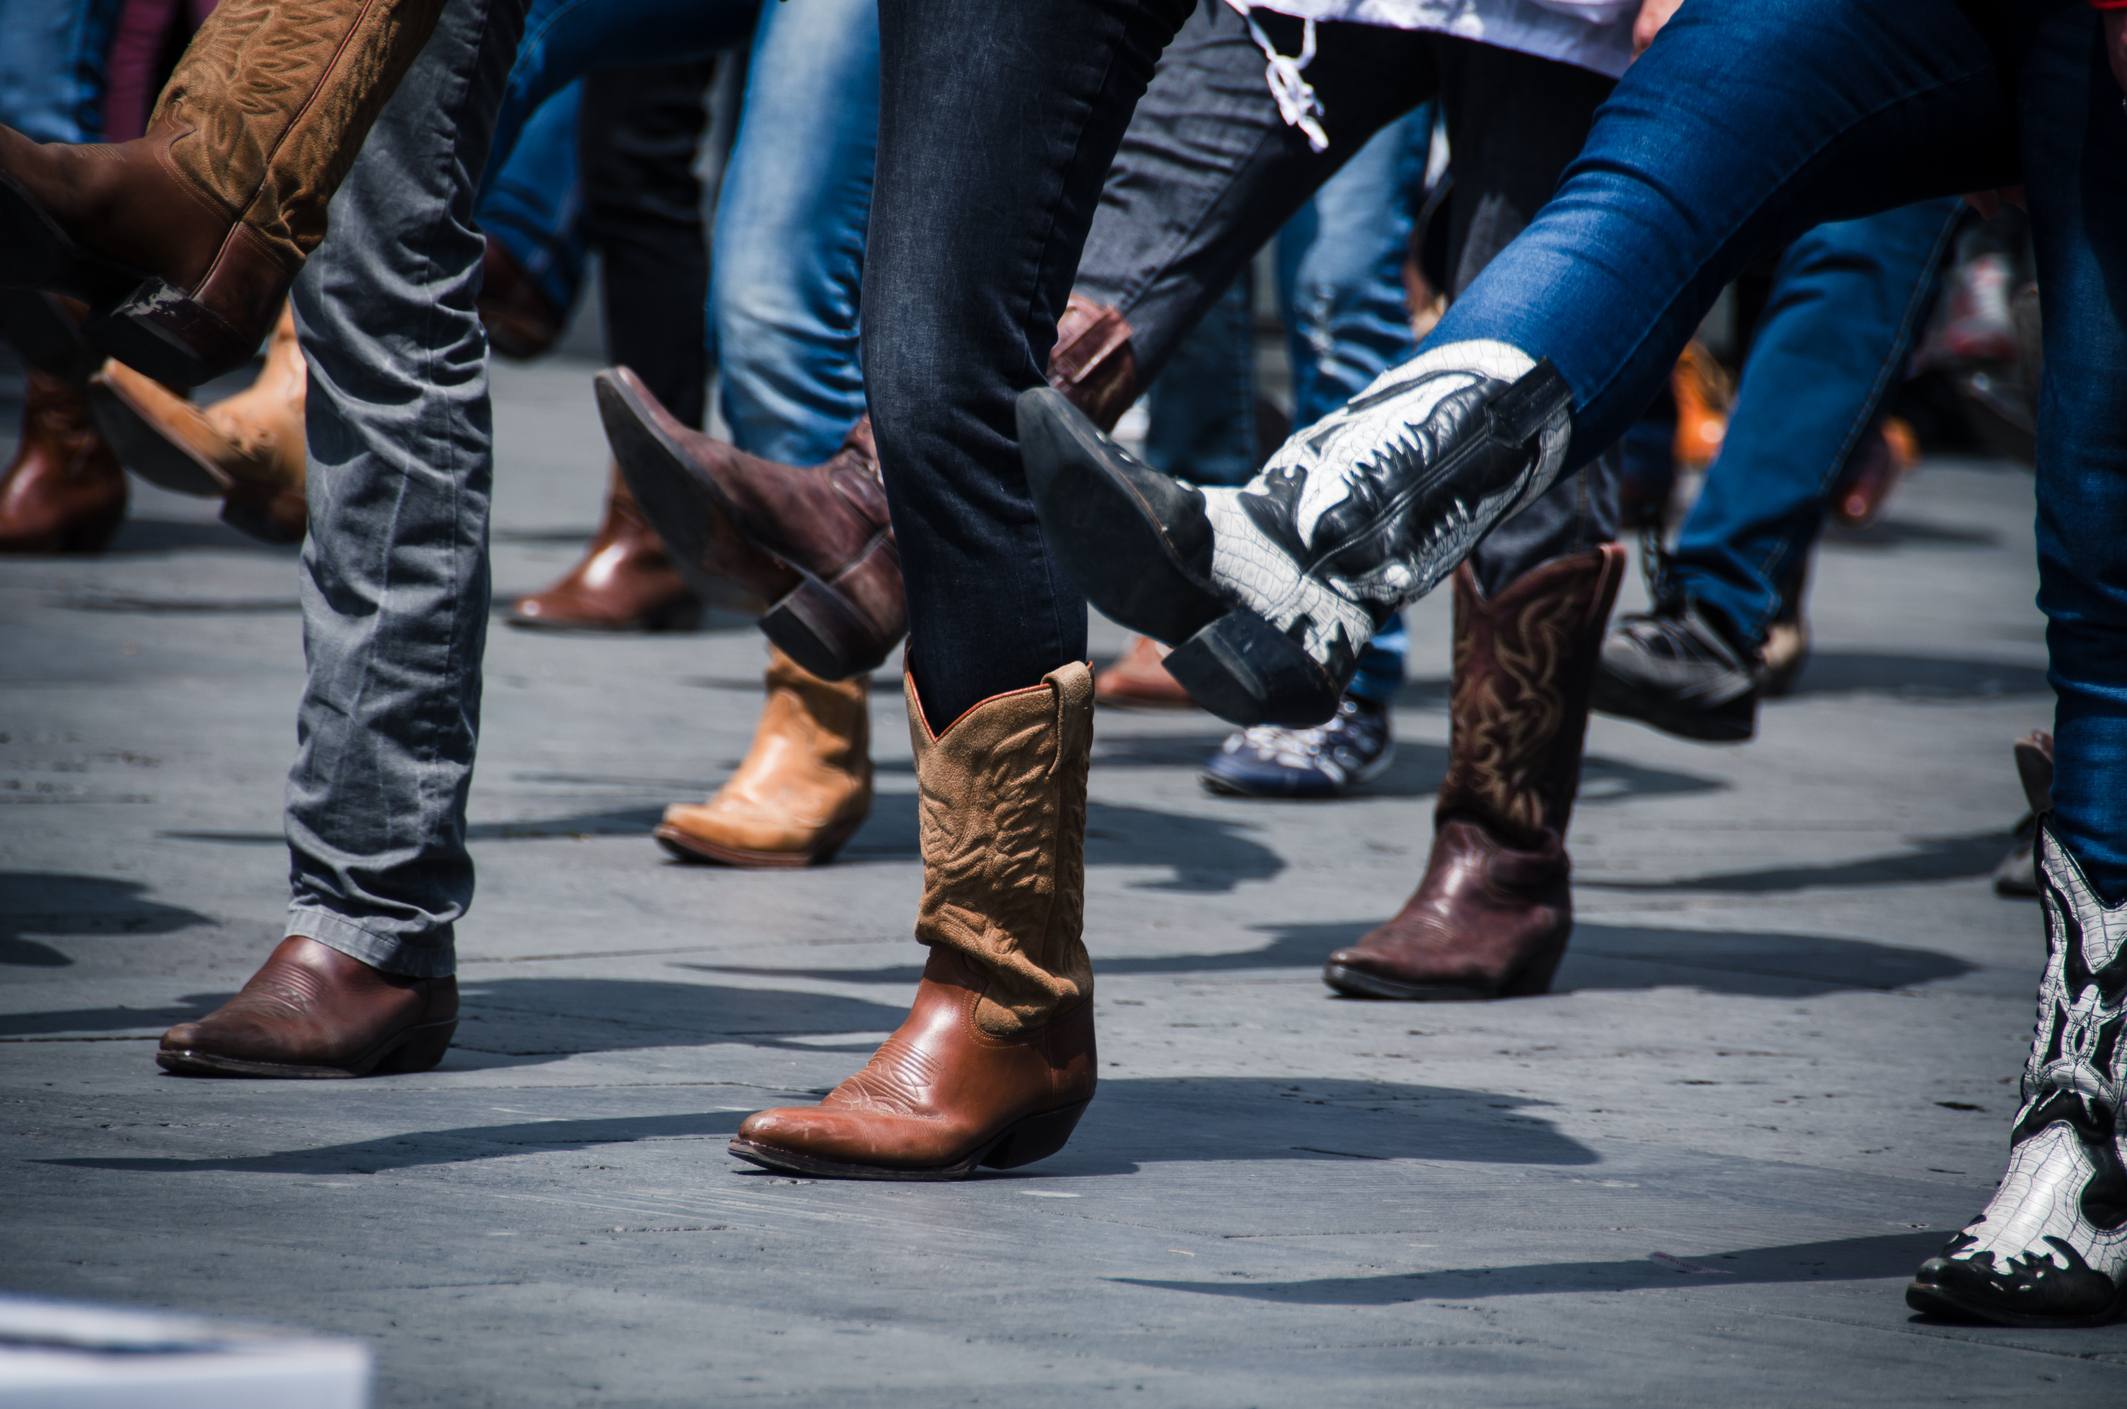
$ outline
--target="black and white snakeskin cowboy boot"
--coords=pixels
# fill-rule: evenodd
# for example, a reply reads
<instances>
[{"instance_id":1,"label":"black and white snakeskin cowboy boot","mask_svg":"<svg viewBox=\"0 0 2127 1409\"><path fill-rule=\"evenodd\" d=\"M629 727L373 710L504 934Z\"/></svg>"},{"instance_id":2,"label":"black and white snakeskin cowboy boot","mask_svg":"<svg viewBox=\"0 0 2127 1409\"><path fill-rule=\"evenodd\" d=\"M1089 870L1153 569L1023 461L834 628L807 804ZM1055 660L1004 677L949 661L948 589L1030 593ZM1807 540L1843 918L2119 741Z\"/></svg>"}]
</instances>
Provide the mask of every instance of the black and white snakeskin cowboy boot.
<instances>
[{"instance_id":1,"label":"black and white snakeskin cowboy boot","mask_svg":"<svg viewBox=\"0 0 2127 1409\"><path fill-rule=\"evenodd\" d=\"M1569 389L1555 368L1501 342L1469 341L1436 348L1386 373L1345 407L1288 440L1254 479L1241 488L1197 487L1166 477L1127 454L1057 393L1043 387L1022 394L1017 405L1021 446L1046 541L1076 585L1112 619L1175 647L1165 666L1207 709L1235 723L1311 726L1331 718L1365 644L1393 613L1443 580L1497 523L1544 492L1558 475L1570 440Z\"/></svg>"},{"instance_id":2,"label":"black and white snakeskin cowboy boot","mask_svg":"<svg viewBox=\"0 0 2127 1409\"><path fill-rule=\"evenodd\" d=\"M2038 832L2039 882L2050 950L2041 986L2034 1044L2022 1078L2023 1104L2012 1127L2009 1169L1984 1212L1920 1269L1907 1291L1908 1304L1921 1312L1970 1315L2017 1326L2092 1326L2127 1311L2127 1130L2122 1127L2127 1068L2127 901L2107 909L2043 819Z\"/></svg>"}]
</instances>

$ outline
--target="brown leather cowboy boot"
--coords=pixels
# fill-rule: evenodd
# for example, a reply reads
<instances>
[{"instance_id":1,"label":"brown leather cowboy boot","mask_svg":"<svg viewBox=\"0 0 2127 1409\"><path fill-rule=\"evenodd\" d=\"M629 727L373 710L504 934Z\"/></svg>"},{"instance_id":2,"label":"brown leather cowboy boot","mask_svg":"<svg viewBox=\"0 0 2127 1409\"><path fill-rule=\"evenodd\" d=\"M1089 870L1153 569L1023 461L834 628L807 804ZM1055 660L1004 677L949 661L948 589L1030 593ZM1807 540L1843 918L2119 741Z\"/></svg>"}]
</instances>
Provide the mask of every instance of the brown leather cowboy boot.
<instances>
[{"instance_id":1,"label":"brown leather cowboy boot","mask_svg":"<svg viewBox=\"0 0 2127 1409\"><path fill-rule=\"evenodd\" d=\"M177 1025L164 1034L156 1060L161 1067L178 1074L298 1078L360 1077L374 1073L426 1071L441 1062L456 1027L458 1004L455 977L420 979L385 973L310 938L286 937L234 998L203 1019Z\"/></svg>"},{"instance_id":2,"label":"brown leather cowboy boot","mask_svg":"<svg viewBox=\"0 0 2127 1409\"><path fill-rule=\"evenodd\" d=\"M868 816L872 798L872 768L869 752L869 675L834 683L809 673L771 644L766 703L749 752L732 777L705 804L668 806L654 835L674 856L751 868L793 868L827 862Z\"/></svg>"},{"instance_id":3,"label":"brown leather cowboy boot","mask_svg":"<svg viewBox=\"0 0 2127 1409\"><path fill-rule=\"evenodd\" d=\"M0 553L94 553L104 548L124 520L129 490L118 460L96 428L85 394L67 382L32 369L27 374L27 393L21 433L14 459L0 479Z\"/></svg>"},{"instance_id":4,"label":"brown leather cowboy boot","mask_svg":"<svg viewBox=\"0 0 2127 1409\"><path fill-rule=\"evenodd\" d=\"M506 618L510 625L527 628L619 632L687 631L699 624L703 602L680 575L657 532L649 525L616 465L611 471L604 515L583 559L546 589L515 599Z\"/></svg>"},{"instance_id":5,"label":"brown leather cowboy boot","mask_svg":"<svg viewBox=\"0 0 2127 1409\"><path fill-rule=\"evenodd\" d=\"M510 358L524 360L537 358L550 351L566 329L564 313L555 308L504 243L490 235L486 239L483 255L483 284L476 306L494 351Z\"/></svg>"},{"instance_id":6,"label":"brown leather cowboy boot","mask_svg":"<svg viewBox=\"0 0 2127 1409\"><path fill-rule=\"evenodd\" d=\"M294 277L327 229L327 204L351 166L374 120L435 28L444 0L223 0L198 31L170 79L142 139L116 144L37 144L12 129L0 128L0 281L76 296L92 306L84 334L113 356L165 383L190 387L243 365L267 334Z\"/></svg>"},{"instance_id":7,"label":"brown leather cowboy boot","mask_svg":"<svg viewBox=\"0 0 2127 1409\"><path fill-rule=\"evenodd\" d=\"M911 682L905 688L921 801L920 822L925 884L915 934L931 951L911 1014L864 1069L836 1087L819 1106L762 1111L746 1119L730 1147L735 1156L766 1167L815 1175L884 1179L950 1179L982 1167L1011 1168L1047 1157L1062 1148L1093 1095L1097 1076L1090 963L1082 942L1085 791L1092 730L1092 672L1077 662L1050 673L1039 686L985 699L934 737Z\"/></svg>"},{"instance_id":8,"label":"brown leather cowboy boot","mask_svg":"<svg viewBox=\"0 0 2127 1409\"><path fill-rule=\"evenodd\" d=\"M1096 699L1098 704L1141 709L1190 709L1198 706L1183 685L1167 672L1162 664L1171 648L1144 636L1134 636L1114 661L1098 672L1096 679Z\"/></svg>"},{"instance_id":9,"label":"brown leather cowboy boot","mask_svg":"<svg viewBox=\"0 0 2127 1409\"><path fill-rule=\"evenodd\" d=\"M1129 324L1116 309L1072 293L1059 324L1047 371L1047 381L1105 431L1110 431L1141 393Z\"/></svg>"},{"instance_id":10,"label":"brown leather cowboy boot","mask_svg":"<svg viewBox=\"0 0 2127 1409\"><path fill-rule=\"evenodd\" d=\"M126 466L147 481L175 492L224 500L223 520L268 543L296 543L302 539L307 522L305 410L307 371L290 308L284 306L269 343L264 369L250 388L203 409L124 364L112 360L90 381L89 396L98 420Z\"/></svg>"},{"instance_id":11,"label":"brown leather cowboy boot","mask_svg":"<svg viewBox=\"0 0 2127 1409\"><path fill-rule=\"evenodd\" d=\"M1493 600L1486 600L1467 564L1456 572L1454 677L1449 771L1436 803L1436 834L1426 873L1401 913L1328 959L1324 981L1338 992L1358 997L1435 1001L1523 996L1546 992L1571 933L1570 862L1563 842L1578 784L1593 674L1626 559L1623 548L1611 545L1554 560L1524 574Z\"/></svg>"},{"instance_id":12,"label":"brown leather cowboy boot","mask_svg":"<svg viewBox=\"0 0 2127 1409\"><path fill-rule=\"evenodd\" d=\"M631 370L616 367L595 377L597 400L610 445L644 515L666 544L682 574L709 596L715 579L730 580L772 604L759 623L764 633L805 669L826 679L842 679L877 667L906 633L906 610L898 557L867 419L856 424L835 456L817 467L793 468L762 459L687 427L668 413Z\"/></svg>"}]
</instances>

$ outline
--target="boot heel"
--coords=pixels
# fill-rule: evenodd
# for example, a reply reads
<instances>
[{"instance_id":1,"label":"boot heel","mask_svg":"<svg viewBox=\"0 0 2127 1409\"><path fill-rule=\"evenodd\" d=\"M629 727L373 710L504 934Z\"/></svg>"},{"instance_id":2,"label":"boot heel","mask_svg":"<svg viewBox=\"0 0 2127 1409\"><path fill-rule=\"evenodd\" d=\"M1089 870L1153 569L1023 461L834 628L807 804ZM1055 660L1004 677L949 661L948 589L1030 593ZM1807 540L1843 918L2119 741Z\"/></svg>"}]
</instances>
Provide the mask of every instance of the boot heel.
<instances>
[{"instance_id":1,"label":"boot heel","mask_svg":"<svg viewBox=\"0 0 2127 1409\"><path fill-rule=\"evenodd\" d=\"M979 1162L984 1167L1000 1169L1014 1168L1042 1160L1058 1152L1064 1147L1090 1103L1090 1099L1057 1110L1026 1118L1009 1128L999 1141Z\"/></svg>"},{"instance_id":2,"label":"boot heel","mask_svg":"<svg viewBox=\"0 0 2127 1409\"><path fill-rule=\"evenodd\" d=\"M1237 606L1181 644L1165 660L1166 669L1204 707L1220 717L1240 725L1270 724L1305 727L1321 724L1335 715L1343 690L1301 646L1253 612Z\"/></svg>"},{"instance_id":3,"label":"boot heel","mask_svg":"<svg viewBox=\"0 0 2127 1409\"><path fill-rule=\"evenodd\" d=\"M453 1019L446 1022L420 1026L411 1031L406 1042L386 1057L376 1068L377 1074L404 1074L424 1072L432 1069L440 1063L450 1046L458 1020Z\"/></svg>"},{"instance_id":4,"label":"boot heel","mask_svg":"<svg viewBox=\"0 0 2127 1409\"><path fill-rule=\"evenodd\" d=\"M143 374L173 386L194 387L244 366L258 345L239 346L243 339L227 322L197 300L156 278L148 278L117 304L98 310L83 326L84 335L102 350Z\"/></svg>"},{"instance_id":5,"label":"boot heel","mask_svg":"<svg viewBox=\"0 0 2127 1409\"><path fill-rule=\"evenodd\" d=\"M808 673L836 682L876 667L882 660L871 634L830 588L808 577L804 583L779 601L758 622L762 633Z\"/></svg>"}]
</instances>

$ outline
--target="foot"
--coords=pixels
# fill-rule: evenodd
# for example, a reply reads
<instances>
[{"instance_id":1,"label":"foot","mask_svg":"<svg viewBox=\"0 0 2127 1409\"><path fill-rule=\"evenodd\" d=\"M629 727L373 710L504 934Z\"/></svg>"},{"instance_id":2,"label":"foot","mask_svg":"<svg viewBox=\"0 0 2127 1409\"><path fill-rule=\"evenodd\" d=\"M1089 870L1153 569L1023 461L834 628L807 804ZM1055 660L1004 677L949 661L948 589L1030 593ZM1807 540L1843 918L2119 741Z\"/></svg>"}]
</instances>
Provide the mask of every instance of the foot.
<instances>
[{"instance_id":1,"label":"foot","mask_svg":"<svg viewBox=\"0 0 2127 1409\"><path fill-rule=\"evenodd\" d=\"M1134 636L1121 654L1096 676L1095 698L1098 705L1143 709L1194 709L1197 705L1186 689L1165 670L1163 662L1170 653L1168 648L1146 636Z\"/></svg>"},{"instance_id":2,"label":"foot","mask_svg":"<svg viewBox=\"0 0 2127 1409\"><path fill-rule=\"evenodd\" d=\"M1014 1041L996 1039L975 1021L983 983L952 950L933 947L909 1017L862 1070L840 1084L817 1106L773 1109L750 1115L728 1147L734 1156L769 1169L812 1176L894 1180L945 1180L967 1177L979 1167L1013 1168L1048 1157L1063 1148L1094 1092L1097 1074L1092 1005L1088 1000Z\"/></svg>"},{"instance_id":3,"label":"foot","mask_svg":"<svg viewBox=\"0 0 2127 1409\"><path fill-rule=\"evenodd\" d=\"M1562 842L1554 835L1533 851L1513 848L1476 821L1457 818L1439 824L1424 880L1400 913L1352 945L1329 956L1324 973L1325 984L1346 996L1423 1001L1464 1001L1546 993L1571 933L1570 868Z\"/></svg>"},{"instance_id":4,"label":"foot","mask_svg":"<svg viewBox=\"0 0 2127 1409\"><path fill-rule=\"evenodd\" d=\"M455 978L417 979L383 972L312 939L292 936L282 942L234 998L203 1019L178 1025L164 1035L156 1061L175 1074L291 1078L337 1078L429 1070L441 1061L456 1027L458 1002Z\"/></svg>"},{"instance_id":5,"label":"foot","mask_svg":"<svg viewBox=\"0 0 2127 1409\"><path fill-rule=\"evenodd\" d=\"M759 624L766 635L805 669L827 680L842 679L878 667L906 633L907 619L899 560L867 421L858 423L837 455L819 466L798 468L767 461L686 427L670 415L632 372L617 367L595 378L598 404L609 442L646 519L664 541L681 572L706 596L718 580L735 584L772 605Z\"/></svg>"},{"instance_id":6,"label":"foot","mask_svg":"<svg viewBox=\"0 0 2127 1409\"><path fill-rule=\"evenodd\" d=\"M1257 726L1232 734L1201 771L1201 781L1210 791L1252 797L1323 799L1339 797L1382 773L1393 759L1394 751L1389 712L1384 704L1347 695L1329 723L1304 729L1270 725Z\"/></svg>"},{"instance_id":7,"label":"foot","mask_svg":"<svg viewBox=\"0 0 2127 1409\"><path fill-rule=\"evenodd\" d=\"M20 437L14 458L0 479L0 554L92 553L101 551L123 523L129 490L120 463L98 430L83 392L65 382L34 370L28 373L28 388Z\"/></svg>"},{"instance_id":8,"label":"foot","mask_svg":"<svg viewBox=\"0 0 2127 1409\"><path fill-rule=\"evenodd\" d=\"M1563 464L1570 433L1569 390L1556 371L1503 344L1472 342L1439 347L1383 375L1366 394L1294 438L1243 489L1199 488L1170 479L1130 456L1050 388L1023 392L1017 407L1020 439L1043 532L1066 572L1105 614L1176 649L1167 667L1207 709L1237 723L1311 726L1331 719L1364 645L1398 608L1426 592L1457 565L1500 519L1547 488Z\"/></svg>"},{"instance_id":9,"label":"foot","mask_svg":"<svg viewBox=\"0 0 2127 1409\"><path fill-rule=\"evenodd\" d=\"M564 330L564 316L539 289L523 266L502 242L489 235L484 244L482 289L475 305L495 351L507 357L524 360L536 358L552 350Z\"/></svg>"},{"instance_id":10,"label":"foot","mask_svg":"<svg viewBox=\"0 0 2127 1409\"><path fill-rule=\"evenodd\" d=\"M699 625L703 601L680 574L659 536L650 526L615 467L601 523L583 559L549 587L514 600L506 619L511 626L530 629L611 632L687 631Z\"/></svg>"},{"instance_id":11,"label":"foot","mask_svg":"<svg viewBox=\"0 0 2127 1409\"><path fill-rule=\"evenodd\" d=\"M869 675L831 683L805 671L780 651L771 651L766 704L750 751L730 780L703 805L670 805L654 834L667 851L683 859L768 870L826 863L866 820L872 800L872 766L869 754Z\"/></svg>"},{"instance_id":12,"label":"foot","mask_svg":"<svg viewBox=\"0 0 2127 1409\"><path fill-rule=\"evenodd\" d=\"M1688 604L1622 618L1604 643L1592 697L1594 710L1638 720L1679 737L1708 742L1740 742L1753 737L1763 669L1755 653L1735 645L1695 607Z\"/></svg>"}]
</instances>

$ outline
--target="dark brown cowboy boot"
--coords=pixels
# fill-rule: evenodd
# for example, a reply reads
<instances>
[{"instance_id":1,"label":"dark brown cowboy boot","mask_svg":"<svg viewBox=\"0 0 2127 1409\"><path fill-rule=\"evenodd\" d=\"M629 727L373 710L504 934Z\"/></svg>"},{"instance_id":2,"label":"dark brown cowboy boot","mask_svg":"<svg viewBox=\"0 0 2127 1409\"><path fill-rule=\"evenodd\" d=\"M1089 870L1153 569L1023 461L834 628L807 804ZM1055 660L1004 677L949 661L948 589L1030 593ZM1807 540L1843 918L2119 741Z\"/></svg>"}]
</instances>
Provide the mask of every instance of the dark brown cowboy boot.
<instances>
[{"instance_id":1,"label":"dark brown cowboy boot","mask_svg":"<svg viewBox=\"0 0 2127 1409\"><path fill-rule=\"evenodd\" d=\"M835 456L816 467L790 467L747 454L678 422L628 368L614 368L595 377L597 400L609 443L645 518L667 545L679 570L706 597L719 579L735 583L771 604L759 625L772 641L808 672L832 681L877 668L907 631L906 607L898 558L868 419L856 424Z\"/></svg>"},{"instance_id":2,"label":"dark brown cowboy boot","mask_svg":"<svg viewBox=\"0 0 2127 1409\"><path fill-rule=\"evenodd\" d=\"M9 287L42 289L82 299L93 311L83 331L96 345L139 371L174 386L197 385L247 362L271 328L294 276L326 233L328 205L377 116L434 29L445 0L221 0L180 59L142 138L114 144L38 144L12 129L0 128L0 277Z\"/></svg>"},{"instance_id":3,"label":"dark brown cowboy boot","mask_svg":"<svg viewBox=\"0 0 2127 1409\"><path fill-rule=\"evenodd\" d=\"M614 632L690 630L699 622L703 602L680 575L657 532L648 524L617 467L613 468L603 518L584 558L548 588L516 599L506 617L510 625L528 628Z\"/></svg>"},{"instance_id":4,"label":"dark brown cowboy boot","mask_svg":"<svg viewBox=\"0 0 2127 1409\"><path fill-rule=\"evenodd\" d=\"M0 478L0 553L95 553L105 546L123 522L128 500L128 485L120 463L97 429L85 394L74 385L30 369L21 433L14 459Z\"/></svg>"},{"instance_id":5,"label":"dark brown cowboy boot","mask_svg":"<svg viewBox=\"0 0 2127 1409\"><path fill-rule=\"evenodd\" d=\"M1047 371L1047 382L1104 431L1110 431L1141 394L1130 326L1116 309L1072 293L1059 324Z\"/></svg>"},{"instance_id":6,"label":"dark brown cowboy boot","mask_svg":"<svg viewBox=\"0 0 2127 1409\"><path fill-rule=\"evenodd\" d=\"M1092 677L1085 664L1071 664L1050 673L1039 686L986 699L933 736L911 681L905 690L919 786L924 885L916 937L932 949L911 1014L865 1066L816 1106L761 1111L746 1119L730 1147L734 1155L765 1167L814 1175L883 1179L947 1179L1039 1161L1062 1148L1093 1095L1097 1078L1090 963L1082 939L1086 782L1092 732Z\"/></svg>"},{"instance_id":7,"label":"dark brown cowboy boot","mask_svg":"<svg viewBox=\"0 0 2127 1409\"><path fill-rule=\"evenodd\" d=\"M1563 841L1577 789L1593 674L1626 559L1623 548L1611 545L1551 561L1525 574L1488 602L1466 564L1455 575L1455 647L1450 766L1436 805L1436 835L1425 876L1400 914L1328 958L1326 984L1349 996L1431 1001L1521 996L1546 992L1571 933L1570 863Z\"/></svg>"},{"instance_id":8,"label":"dark brown cowboy boot","mask_svg":"<svg viewBox=\"0 0 2127 1409\"><path fill-rule=\"evenodd\" d=\"M439 1064L448 1047L457 1022L458 1000L455 977L422 979L386 973L312 939L286 937L235 997L207 1017L173 1027L163 1037L156 1062L176 1074L296 1078L347 1078L385 1072L420 1072Z\"/></svg>"}]
</instances>

